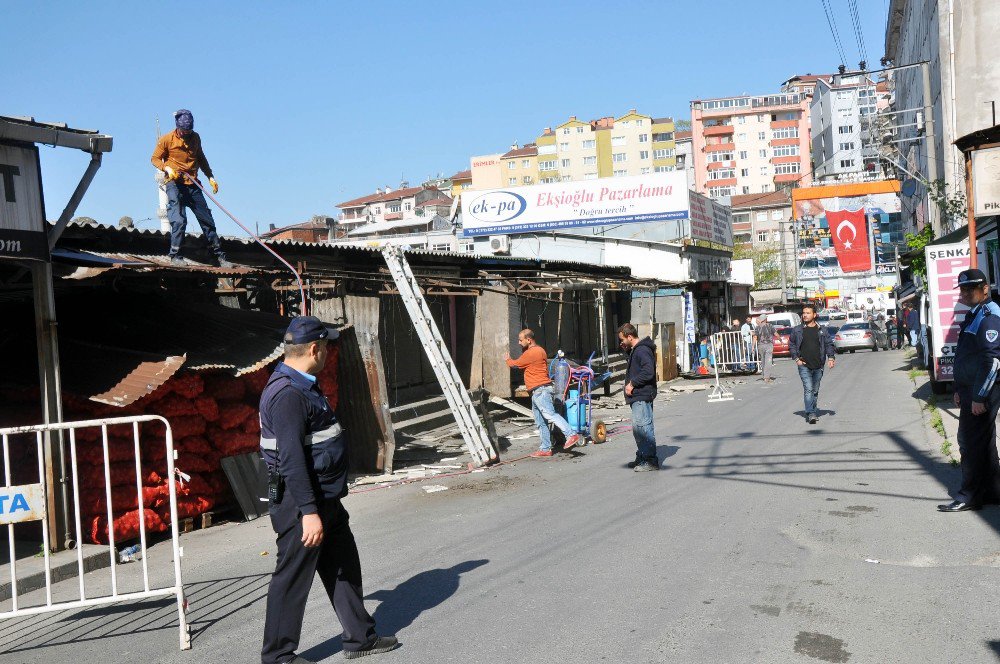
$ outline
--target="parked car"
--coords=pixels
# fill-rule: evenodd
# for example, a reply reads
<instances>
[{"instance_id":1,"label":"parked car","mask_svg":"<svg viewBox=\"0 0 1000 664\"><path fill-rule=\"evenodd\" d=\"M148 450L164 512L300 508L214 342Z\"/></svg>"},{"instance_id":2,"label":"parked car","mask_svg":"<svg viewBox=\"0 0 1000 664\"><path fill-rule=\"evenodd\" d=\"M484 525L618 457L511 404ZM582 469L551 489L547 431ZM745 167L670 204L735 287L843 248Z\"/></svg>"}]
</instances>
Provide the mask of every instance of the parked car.
<instances>
[{"instance_id":1,"label":"parked car","mask_svg":"<svg viewBox=\"0 0 1000 664\"><path fill-rule=\"evenodd\" d=\"M846 351L852 353L860 349L878 350L874 333L867 322L849 322L842 325L833 338L834 348L838 354Z\"/></svg>"},{"instance_id":2,"label":"parked car","mask_svg":"<svg viewBox=\"0 0 1000 664\"><path fill-rule=\"evenodd\" d=\"M779 312L775 313L767 314L767 321L777 328L779 327L793 327L802 323L801 318L796 312Z\"/></svg>"},{"instance_id":3,"label":"parked car","mask_svg":"<svg viewBox=\"0 0 1000 664\"><path fill-rule=\"evenodd\" d=\"M773 340L774 344L773 353L773 357L786 357L790 356L789 340L792 328L788 327L780 327L775 329L776 335Z\"/></svg>"}]
</instances>

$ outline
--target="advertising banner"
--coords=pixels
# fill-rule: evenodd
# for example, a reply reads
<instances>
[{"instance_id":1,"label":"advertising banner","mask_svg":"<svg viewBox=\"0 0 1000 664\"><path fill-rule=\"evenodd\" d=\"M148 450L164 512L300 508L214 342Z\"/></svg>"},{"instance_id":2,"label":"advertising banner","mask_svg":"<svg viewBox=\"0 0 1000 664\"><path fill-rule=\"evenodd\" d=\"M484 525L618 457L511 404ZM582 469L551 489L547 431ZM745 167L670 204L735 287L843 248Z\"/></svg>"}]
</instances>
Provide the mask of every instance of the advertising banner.
<instances>
[{"instance_id":1,"label":"advertising banner","mask_svg":"<svg viewBox=\"0 0 1000 664\"><path fill-rule=\"evenodd\" d=\"M974 188L974 213L976 217L1000 214L1000 146L973 151L972 156L972 172Z\"/></svg>"},{"instance_id":2,"label":"advertising banner","mask_svg":"<svg viewBox=\"0 0 1000 664\"><path fill-rule=\"evenodd\" d=\"M34 146L0 145L0 258L48 260L49 255L46 223L43 210L38 152Z\"/></svg>"},{"instance_id":3,"label":"advertising banner","mask_svg":"<svg viewBox=\"0 0 1000 664\"><path fill-rule=\"evenodd\" d=\"M683 170L638 176L621 177L464 192L462 196L463 233L466 237L556 230L565 228L688 219L689 215L689 200L686 177Z\"/></svg>"},{"instance_id":4,"label":"advertising banner","mask_svg":"<svg viewBox=\"0 0 1000 664\"><path fill-rule=\"evenodd\" d=\"M968 241L951 244L925 246L928 290L930 303L931 353L933 357L935 378L939 381L953 380L954 356L959 334L959 327L969 309L958 302L959 290L957 286L958 273L969 268L970 256Z\"/></svg>"}]
</instances>

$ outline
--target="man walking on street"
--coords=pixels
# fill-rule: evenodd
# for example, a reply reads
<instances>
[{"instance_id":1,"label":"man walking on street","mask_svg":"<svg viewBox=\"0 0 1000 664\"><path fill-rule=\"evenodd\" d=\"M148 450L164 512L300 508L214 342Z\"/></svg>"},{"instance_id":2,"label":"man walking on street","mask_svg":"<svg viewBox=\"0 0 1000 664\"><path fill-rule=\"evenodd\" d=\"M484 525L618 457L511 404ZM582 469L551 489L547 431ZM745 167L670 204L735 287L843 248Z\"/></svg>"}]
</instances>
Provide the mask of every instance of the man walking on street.
<instances>
[{"instance_id":1,"label":"man walking on street","mask_svg":"<svg viewBox=\"0 0 1000 664\"><path fill-rule=\"evenodd\" d=\"M745 370L750 373L756 373L757 369L756 363L751 361L754 356L754 327L752 317L748 315L740 329L744 355L743 356L746 361Z\"/></svg>"},{"instance_id":2,"label":"man walking on street","mask_svg":"<svg viewBox=\"0 0 1000 664\"><path fill-rule=\"evenodd\" d=\"M193 212L202 229L205 242L215 255L221 267L233 267L222 250L213 217L201 189L195 183L199 168L209 177L209 183L214 193L218 193L218 186L203 150L199 134L193 131L194 120L191 111L182 108L174 113L176 129L161 136L158 140L151 159L153 165L166 174L167 179L164 185L168 200L167 215L170 225L170 247L168 255L173 265L185 265L180 253L185 235L187 221L185 207Z\"/></svg>"},{"instance_id":3,"label":"man walking on street","mask_svg":"<svg viewBox=\"0 0 1000 664\"><path fill-rule=\"evenodd\" d=\"M918 346L920 324L919 319L919 315L916 309L911 307L908 310L906 314L906 325L910 338L911 345L915 348Z\"/></svg>"},{"instance_id":4,"label":"man walking on street","mask_svg":"<svg viewBox=\"0 0 1000 664\"><path fill-rule=\"evenodd\" d=\"M344 432L315 379L328 358L328 343L338 335L313 316L300 316L291 321L284 337L284 362L279 363L264 389L260 404L260 451L269 471L269 513L278 548L276 567L268 588L261 663L266 664L311 664L297 653L308 594L317 571L342 627L344 656L349 659L390 651L399 644L394 636L379 637L375 630L375 622L364 606L361 568L357 546L341 499L347 495L348 457Z\"/></svg>"},{"instance_id":5,"label":"man walking on street","mask_svg":"<svg viewBox=\"0 0 1000 664\"><path fill-rule=\"evenodd\" d=\"M776 334L774 327L767 320L766 315L760 317L758 324L754 330L759 359L762 367L762 380L766 383L771 383L775 380L771 375L773 360L774 337Z\"/></svg>"},{"instance_id":6,"label":"man walking on street","mask_svg":"<svg viewBox=\"0 0 1000 664\"><path fill-rule=\"evenodd\" d=\"M944 512L957 512L980 509L983 504L994 504L1000 501L1000 463L996 442L996 419L1000 403L1000 394L996 388L1000 364L1000 306L991 301L989 285L985 274L976 268L960 272L958 279L960 303L970 308L960 326L954 361L954 402L960 409L957 439L961 455L962 484L952 503L938 505L938 510Z\"/></svg>"},{"instance_id":7,"label":"man walking on street","mask_svg":"<svg viewBox=\"0 0 1000 664\"><path fill-rule=\"evenodd\" d=\"M637 447L635 461L628 464L636 472L659 470L659 466L653 421L653 401L657 393L655 365L655 346L649 337L639 340L637 329L630 323L625 323L619 328L618 335L622 347L628 354L625 389L626 403L632 410L632 428Z\"/></svg>"},{"instance_id":8,"label":"man walking on street","mask_svg":"<svg viewBox=\"0 0 1000 664\"><path fill-rule=\"evenodd\" d=\"M552 457L551 433L549 429L550 423L562 432L565 438L563 449L568 450L579 441L580 435L574 433L566 419L556 412L553 403L553 384L548 372L548 359L545 349L535 342L533 330L525 329L518 334L518 343L522 349L522 355L514 361L507 353L506 361L509 367L523 369L525 386L531 395L532 412L539 429L540 449L531 454L532 457Z\"/></svg>"},{"instance_id":9,"label":"man walking on street","mask_svg":"<svg viewBox=\"0 0 1000 664\"><path fill-rule=\"evenodd\" d=\"M832 369L835 363L835 351L832 340L826 330L817 324L815 306L806 304L803 308L801 316L803 322L792 329L789 342L790 356L795 361L803 384L805 413L807 421L814 425L818 419L818 397L825 364Z\"/></svg>"}]
</instances>

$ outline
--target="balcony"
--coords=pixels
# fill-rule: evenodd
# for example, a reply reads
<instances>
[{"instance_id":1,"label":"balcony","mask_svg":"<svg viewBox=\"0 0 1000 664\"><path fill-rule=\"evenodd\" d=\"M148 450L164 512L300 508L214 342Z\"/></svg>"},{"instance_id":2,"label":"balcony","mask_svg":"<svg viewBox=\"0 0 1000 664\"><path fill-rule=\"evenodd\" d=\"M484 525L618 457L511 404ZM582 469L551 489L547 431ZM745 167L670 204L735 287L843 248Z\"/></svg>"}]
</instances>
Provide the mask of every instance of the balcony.
<instances>
[{"instance_id":1,"label":"balcony","mask_svg":"<svg viewBox=\"0 0 1000 664\"><path fill-rule=\"evenodd\" d=\"M771 164L796 163L801 161L801 155L787 155L785 156L775 156L770 159Z\"/></svg>"},{"instance_id":2,"label":"balcony","mask_svg":"<svg viewBox=\"0 0 1000 664\"><path fill-rule=\"evenodd\" d=\"M737 179L734 176L733 178L721 179L716 179L714 180L710 179L706 181L705 186L710 188L727 187L731 186L735 187L737 183Z\"/></svg>"},{"instance_id":3,"label":"balcony","mask_svg":"<svg viewBox=\"0 0 1000 664\"><path fill-rule=\"evenodd\" d=\"M403 219L403 212L393 212L391 213L387 213L383 216L385 221L397 221Z\"/></svg>"},{"instance_id":4,"label":"balcony","mask_svg":"<svg viewBox=\"0 0 1000 664\"><path fill-rule=\"evenodd\" d=\"M733 134L735 130L732 125L705 125L702 134L707 137L710 136L720 136Z\"/></svg>"},{"instance_id":5,"label":"balcony","mask_svg":"<svg viewBox=\"0 0 1000 664\"><path fill-rule=\"evenodd\" d=\"M799 138L785 138L781 139L772 139L769 144L771 147L788 146L797 145L801 142Z\"/></svg>"},{"instance_id":6,"label":"balcony","mask_svg":"<svg viewBox=\"0 0 1000 664\"><path fill-rule=\"evenodd\" d=\"M736 167L735 161L731 160L730 161L712 162L707 164L707 170L711 171L723 169L732 169Z\"/></svg>"},{"instance_id":7,"label":"balcony","mask_svg":"<svg viewBox=\"0 0 1000 664\"><path fill-rule=\"evenodd\" d=\"M735 151L735 143L731 142L725 142L727 143L710 144L705 146L704 152L708 153L715 152L720 152Z\"/></svg>"},{"instance_id":8,"label":"balcony","mask_svg":"<svg viewBox=\"0 0 1000 664\"><path fill-rule=\"evenodd\" d=\"M790 174L780 174L774 176L774 182L777 183L791 182L795 182L799 180L803 177L801 173L794 173Z\"/></svg>"},{"instance_id":9,"label":"balcony","mask_svg":"<svg viewBox=\"0 0 1000 664\"><path fill-rule=\"evenodd\" d=\"M769 124L771 129L793 128L799 125L799 120L782 120L780 121L773 121Z\"/></svg>"}]
</instances>

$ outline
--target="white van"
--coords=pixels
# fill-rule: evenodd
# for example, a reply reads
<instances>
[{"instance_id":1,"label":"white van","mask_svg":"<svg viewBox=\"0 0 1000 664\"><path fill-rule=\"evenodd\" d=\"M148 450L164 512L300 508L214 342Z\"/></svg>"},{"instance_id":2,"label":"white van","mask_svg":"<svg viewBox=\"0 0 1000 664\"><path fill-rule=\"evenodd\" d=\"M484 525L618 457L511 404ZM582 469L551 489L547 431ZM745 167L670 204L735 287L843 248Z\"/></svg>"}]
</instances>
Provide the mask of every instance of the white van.
<instances>
[{"instance_id":1,"label":"white van","mask_svg":"<svg viewBox=\"0 0 1000 664\"><path fill-rule=\"evenodd\" d=\"M779 312L766 315L767 321L772 324L775 328L788 327L794 327L801 324L801 317L796 312Z\"/></svg>"}]
</instances>

